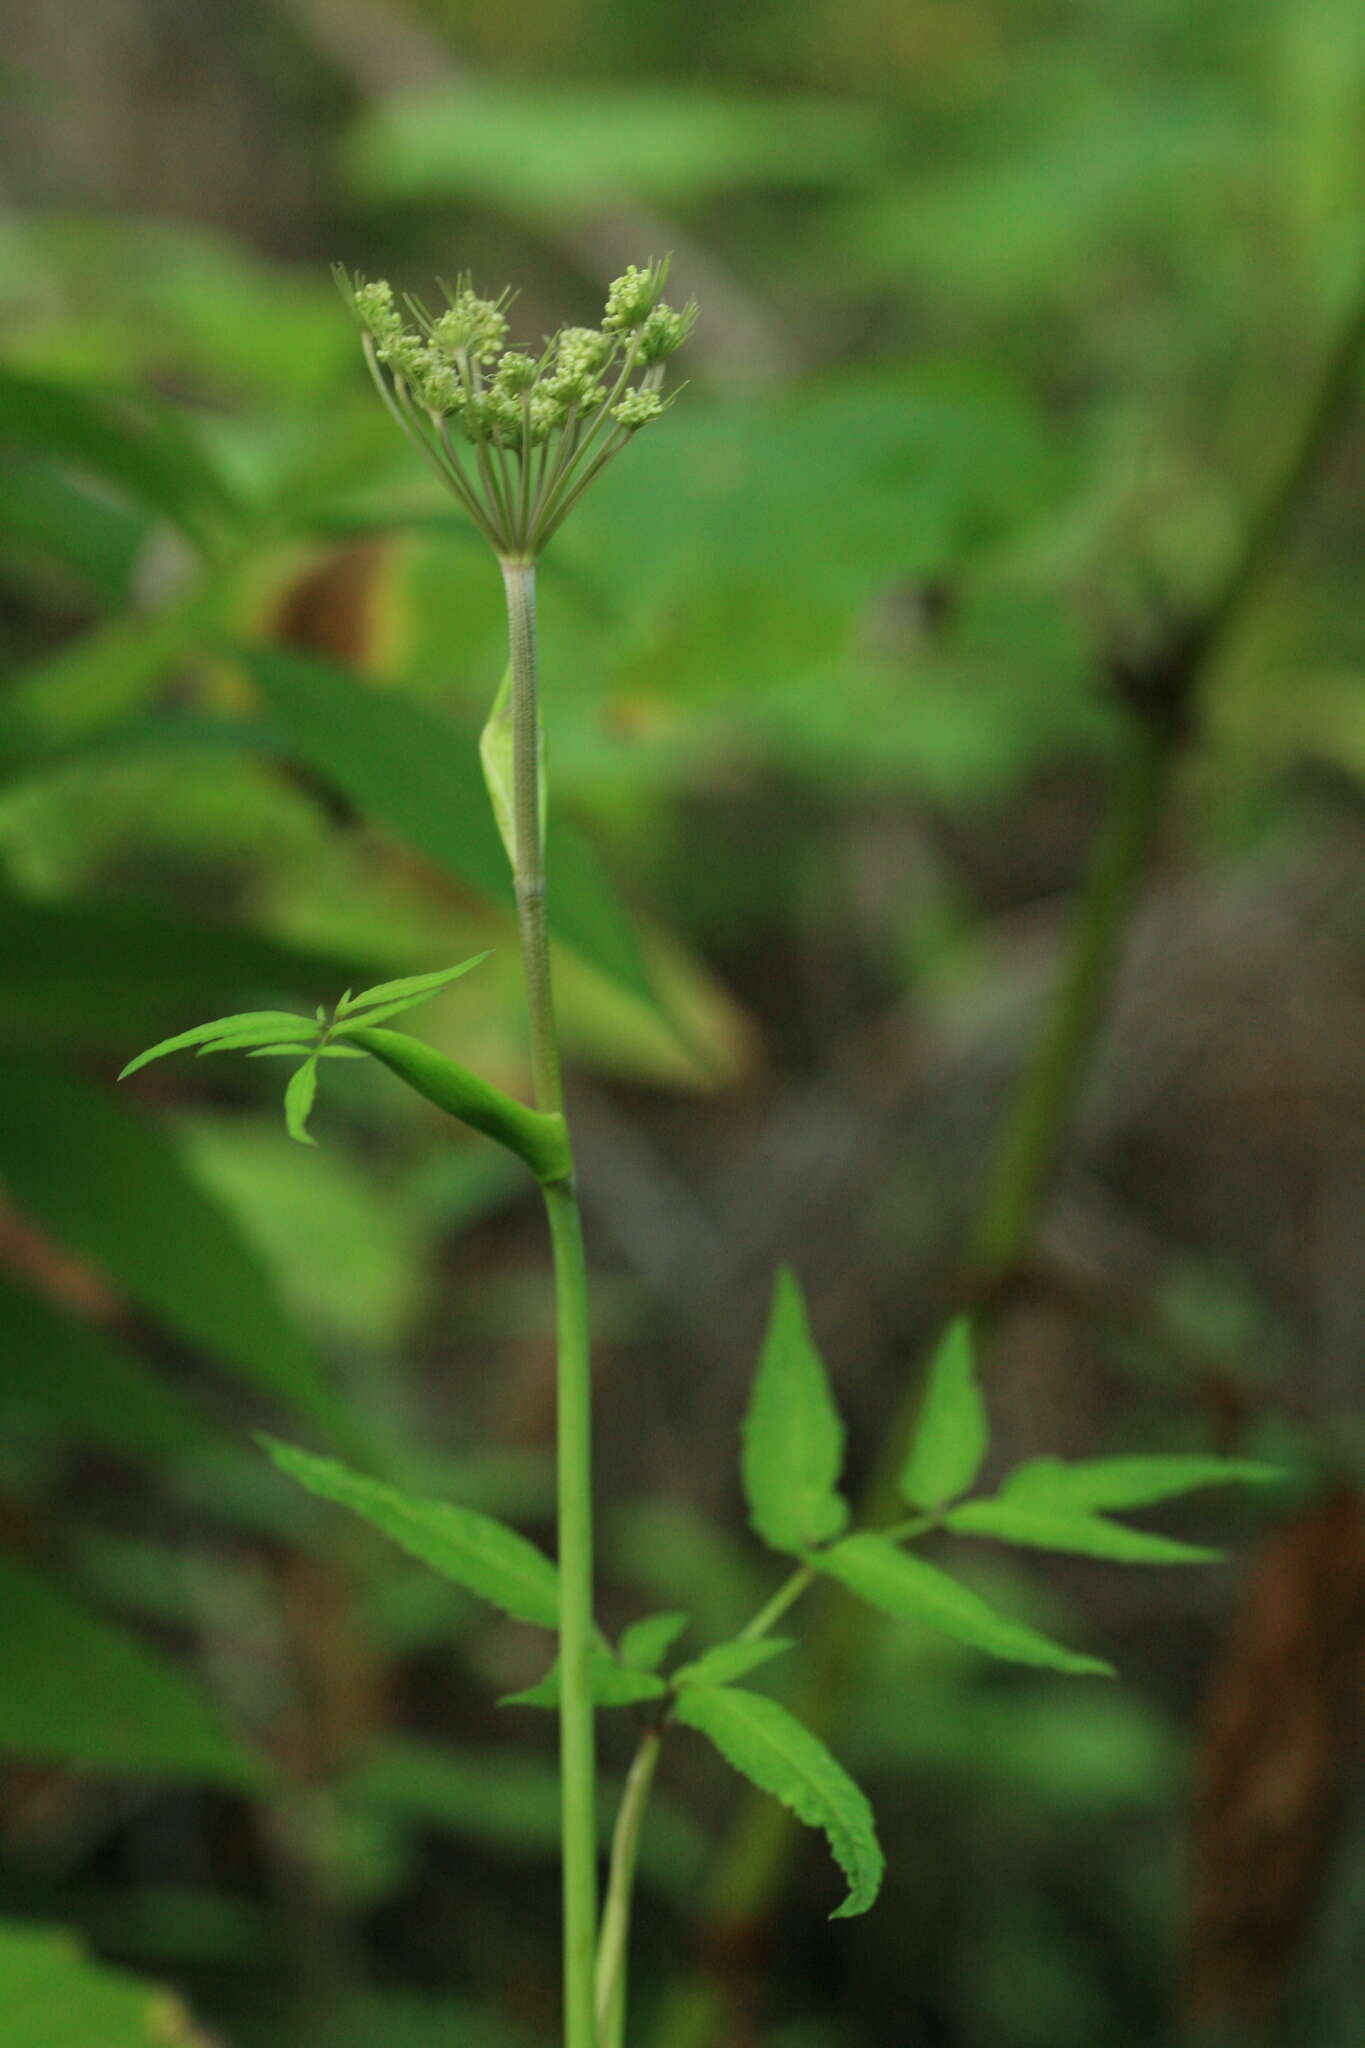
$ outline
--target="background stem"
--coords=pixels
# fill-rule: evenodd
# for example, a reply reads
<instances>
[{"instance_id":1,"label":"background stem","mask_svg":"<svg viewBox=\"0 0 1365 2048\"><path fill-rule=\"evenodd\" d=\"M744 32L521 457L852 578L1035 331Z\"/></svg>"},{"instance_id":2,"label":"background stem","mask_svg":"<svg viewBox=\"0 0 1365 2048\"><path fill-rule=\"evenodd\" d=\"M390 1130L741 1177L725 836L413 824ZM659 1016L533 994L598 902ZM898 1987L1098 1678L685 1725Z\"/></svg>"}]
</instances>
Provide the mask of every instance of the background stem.
<instances>
[{"instance_id":1,"label":"background stem","mask_svg":"<svg viewBox=\"0 0 1365 2048\"><path fill-rule=\"evenodd\" d=\"M572 1178L542 1188L552 1246L557 1332L557 1504L560 1589L560 1716L565 2048L598 2048L594 1983L597 1922L596 1765L590 1662L593 1631L593 1534L591 1488L591 1376L584 1247L576 1192ZM542 1111L563 1112L563 1088L551 983L542 836L534 564L504 560L512 684L514 863L517 909L527 991L535 1104Z\"/></svg>"},{"instance_id":2,"label":"background stem","mask_svg":"<svg viewBox=\"0 0 1365 2048\"><path fill-rule=\"evenodd\" d=\"M603 1916L597 1975L597 2006L600 2048L624 2048L629 1928L636 1867L644 1817L658 1761L662 1737L659 1729L650 1729L643 1735L630 1769L614 1832L609 1880Z\"/></svg>"}]
</instances>

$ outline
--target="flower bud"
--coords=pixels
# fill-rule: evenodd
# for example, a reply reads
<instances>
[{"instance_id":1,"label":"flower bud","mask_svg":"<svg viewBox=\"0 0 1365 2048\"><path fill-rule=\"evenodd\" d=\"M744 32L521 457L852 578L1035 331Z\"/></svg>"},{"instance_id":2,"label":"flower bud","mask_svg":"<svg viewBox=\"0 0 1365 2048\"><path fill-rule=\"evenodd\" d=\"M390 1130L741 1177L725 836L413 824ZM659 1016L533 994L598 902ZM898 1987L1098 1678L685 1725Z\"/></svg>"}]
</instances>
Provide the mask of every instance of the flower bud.
<instances>
[{"instance_id":1,"label":"flower bud","mask_svg":"<svg viewBox=\"0 0 1365 2048\"><path fill-rule=\"evenodd\" d=\"M623 276L614 281L610 286L602 324L605 329L620 332L630 332L642 326L655 306L664 282L664 266L651 266L642 270L631 264Z\"/></svg>"},{"instance_id":2,"label":"flower bud","mask_svg":"<svg viewBox=\"0 0 1365 2048\"><path fill-rule=\"evenodd\" d=\"M622 425L633 431L659 418L666 409L666 403L656 391L634 388L626 391L621 399L612 409L612 417Z\"/></svg>"}]
</instances>

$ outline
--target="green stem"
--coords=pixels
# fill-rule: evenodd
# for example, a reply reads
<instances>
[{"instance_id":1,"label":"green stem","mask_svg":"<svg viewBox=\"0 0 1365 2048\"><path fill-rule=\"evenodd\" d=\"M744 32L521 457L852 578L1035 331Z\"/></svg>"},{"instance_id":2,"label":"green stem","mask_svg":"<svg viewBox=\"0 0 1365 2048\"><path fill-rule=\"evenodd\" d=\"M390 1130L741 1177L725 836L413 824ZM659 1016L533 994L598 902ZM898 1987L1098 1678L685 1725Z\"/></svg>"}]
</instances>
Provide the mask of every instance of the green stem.
<instances>
[{"instance_id":1,"label":"green stem","mask_svg":"<svg viewBox=\"0 0 1365 2048\"><path fill-rule=\"evenodd\" d=\"M969 1244L968 1262L973 1278L988 1291L1027 1250L1083 1082L1112 981L1117 955L1145 869L1147 852L1162 803L1172 749L1168 737L1144 720L1133 719L1114 782L1113 793L1076 910L1061 979L1009 1105Z\"/></svg>"},{"instance_id":2,"label":"green stem","mask_svg":"<svg viewBox=\"0 0 1365 2048\"><path fill-rule=\"evenodd\" d=\"M553 1258L557 1336L557 1503L560 1592L560 1716L565 2048L598 2048L594 1978L597 1929L596 1757L590 1662L593 1638L593 1532L591 1486L591 1377L584 1246L576 1192L572 1176L543 1187ZM528 1004L535 1103L542 1114L563 1115L563 1088L551 983L542 838L534 564L504 560L512 686L514 863L516 898Z\"/></svg>"},{"instance_id":3,"label":"green stem","mask_svg":"<svg viewBox=\"0 0 1365 2048\"><path fill-rule=\"evenodd\" d=\"M624 2048L628 1941L636 1866L644 1818L660 1754L662 1732L655 1727L644 1734L630 1768L615 1826L597 1964L597 2015L601 2048Z\"/></svg>"}]
</instances>

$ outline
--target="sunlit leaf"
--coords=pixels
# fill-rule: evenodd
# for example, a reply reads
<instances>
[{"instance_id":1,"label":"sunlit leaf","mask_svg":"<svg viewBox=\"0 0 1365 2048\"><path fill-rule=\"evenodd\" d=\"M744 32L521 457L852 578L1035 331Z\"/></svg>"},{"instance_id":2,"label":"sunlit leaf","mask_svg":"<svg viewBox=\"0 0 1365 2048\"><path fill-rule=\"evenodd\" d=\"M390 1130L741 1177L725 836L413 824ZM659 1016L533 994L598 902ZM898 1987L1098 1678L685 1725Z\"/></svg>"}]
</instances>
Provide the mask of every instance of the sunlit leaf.
<instances>
[{"instance_id":1,"label":"sunlit leaf","mask_svg":"<svg viewBox=\"0 0 1365 2048\"><path fill-rule=\"evenodd\" d=\"M959 1318L951 1325L934 1353L909 1455L900 1476L900 1489L907 1503L931 1511L968 1490L979 1471L988 1447L988 1421L976 1374L972 1330L966 1318Z\"/></svg>"},{"instance_id":2,"label":"sunlit leaf","mask_svg":"<svg viewBox=\"0 0 1365 2048\"><path fill-rule=\"evenodd\" d=\"M776 1799L804 1823L823 1830L849 1884L849 1895L831 1917L851 1917L866 1911L875 1900L884 1872L884 1860L877 1838L874 1818L865 1796L821 1742L776 1701L739 1687L688 1686L677 1694L675 1718L706 1736L730 1765Z\"/></svg>"},{"instance_id":3,"label":"sunlit leaf","mask_svg":"<svg viewBox=\"0 0 1365 2048\"><path fill-rule=\"evenodd\" d=\"M487 1515L447 1502L418 1498L329 1460L266 1438L265 1447L279 1468L312 1492L351 1510L425 1564L517 1619L552 1630L558 1627L559 1612L557 1572L552 1562L526 1538Z\"/></svg>"},{"instance_id":4,"label":"sunlit leaf","mask_svg":"<svg viewBox=\"0 0 1365 2048\"><path fill-rule=\"evenodd\" d=\"M844 1434L824 1369L810 1332L801 1291L793 1273L781 1272L744 1427L742 1473L753 1527L775 1549L796 1553L838 1534L848 1520L848 1506L836 1489L843 1458Z\"/></svg>"},{"instance_id":5,"label":"sunlit leaf","mask_svg":"<svg viewBox=\"0 0 1365 2048\"><path fill-rule=\"evenodd\" d=\"M902 1550L883 1537L867 1533L848 1536L815 1558L820 1569L888 1616L936 1629L971 1647L1001 1659L1083 1675L1112 1675L1112 1667L1102 1660L1063 1648L1024 1624L999 1613L979 1595L943 1571Z\"/></svg>"}]
</instances>

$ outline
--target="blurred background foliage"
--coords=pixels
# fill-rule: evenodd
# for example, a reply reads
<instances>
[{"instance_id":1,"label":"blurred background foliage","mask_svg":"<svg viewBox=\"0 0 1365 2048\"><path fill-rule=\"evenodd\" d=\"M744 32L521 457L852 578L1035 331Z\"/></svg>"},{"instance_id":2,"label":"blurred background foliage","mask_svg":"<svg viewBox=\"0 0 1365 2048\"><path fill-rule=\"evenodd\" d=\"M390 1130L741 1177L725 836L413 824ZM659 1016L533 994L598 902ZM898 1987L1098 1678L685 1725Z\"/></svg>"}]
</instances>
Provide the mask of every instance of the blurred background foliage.
<instances>
[{"instance_id":1,"label":"blurred background foliage","mask_svg":"<svg viewBox=\"0 0 1365 2048\"><path fill-rule=\"evenodd\" d=\"M285 1488L250 1443L264 1421L534 1527L548 1515L552 1388L539 1220L515 1174L363 1067L329 1074L313 1154L286 1141L268 1071L164 1066L117 1095L113 1074L149 1038L257 1000L293 1002L497 948L426 1014L423 1034L510 1087L524 1082L508 888L473 749L503 659L496 571L373 403L329 260L423 291L443 272L518 283L525 334L596 314L604 279L662 249L703 304L684 401L584 502L544 567L545 683L559 830L555 915L596 1285L606 1621L673 1604L724 1630L767 1588L737 1503L734 1437L773 1264L797 1263L866 1469L954 1291L992 1136L1047 993L1125 724L1114 679L1155 678L1187 619L1214 603L1358 307L1365 252L1365 13L1351 0L752 0L405 0L29 0L8 8L0 88L0 632L7 678L0 718L0 1649L0 2044L33 2048L212 2039L240 2048L532 2048L555 2037L557 1897L552 1729L491 1699L537 1676L535 1647ZM1296 501L1203 673L1097 1058L1033 1250L999 1302L989 1351L1003 1462L1042 1450L1237 1448L1280 1457L1297 1476L1285 1498L1206 1512L1227 1567L1124 1579L1095 1563L1012 1581L1013 1601L1062 1611L1124 1670L1119 1690L986 1669L899 1633L878 1644L838 1738L881 1813L892 1879L871 1920L830 1931L820 1853L802 1857L767 1924L695 1926L736 1791L680 1743L645 1845L638 2040L678 2048L678 1984L709 1977L729 2048L1123 2048L1184 2037L1354 2048L1362 2034L1365 1200L1360 370L1349 359Z\"/></svg>"}]
</instances>

